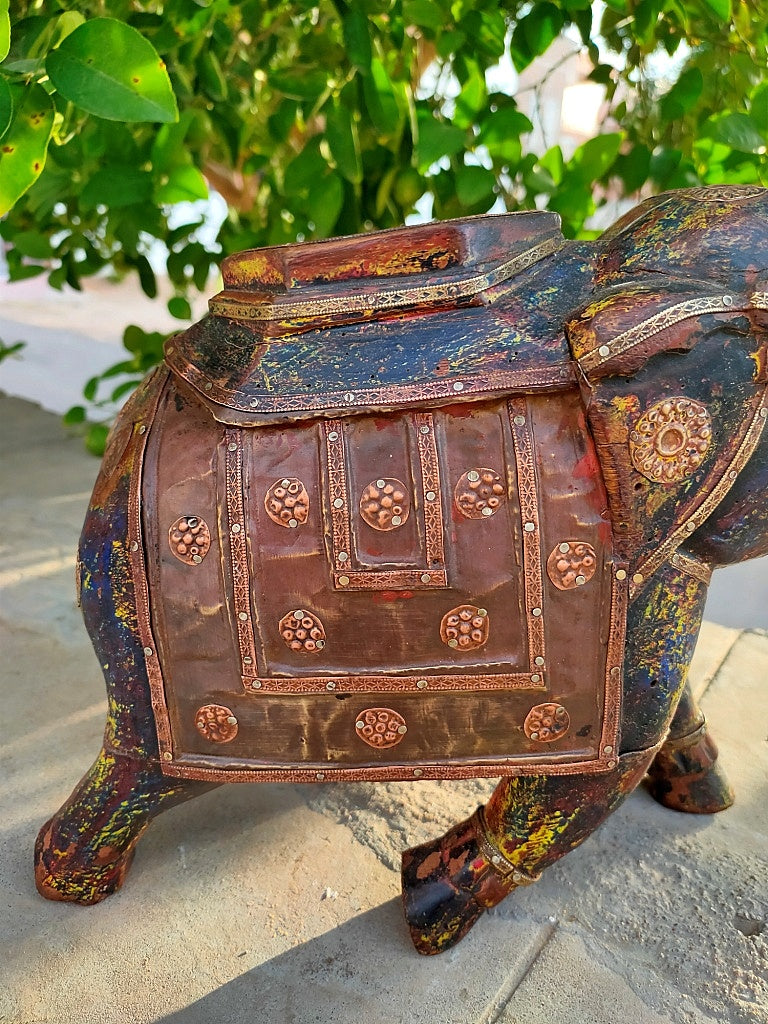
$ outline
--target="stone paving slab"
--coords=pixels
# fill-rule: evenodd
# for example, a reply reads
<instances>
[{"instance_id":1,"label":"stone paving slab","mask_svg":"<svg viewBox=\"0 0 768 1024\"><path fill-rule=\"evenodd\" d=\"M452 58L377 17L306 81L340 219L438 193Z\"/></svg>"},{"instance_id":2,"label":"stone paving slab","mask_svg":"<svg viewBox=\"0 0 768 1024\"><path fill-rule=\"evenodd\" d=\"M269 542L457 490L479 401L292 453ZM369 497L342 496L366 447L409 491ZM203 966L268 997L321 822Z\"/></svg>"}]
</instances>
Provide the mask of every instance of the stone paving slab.
<instances>
[{"instance_id":1,"label":"stone paving slab","mask_svg":"<svg viewBox=\"0 0 768 1024\"><path fill-rule=\"evenodd\" d=\"M292 786L228 786L161 815L142 839L124 890L92 909L45 902L33 889L31 849L38 827L69 793L99 747L105 706L103 680L74 603L73 553L96 463L61 433L56 419L25 403L0 399L1 431L0 641L4 701L0 745L0 1018L1 1024L129 1024L269 1021L330 1024L606 1024L765 1024L768 1017L768 717L764 689L768 660L768 634L705 626L694 672L725 763L737 791L737 804L725 814L702 818L668 812L639 789L588 842L485 917L455 951L423 959L412 950L402 918L396 867L400 849L434 835L475 807L492 783Z\"/></svg>"}]
</instances>

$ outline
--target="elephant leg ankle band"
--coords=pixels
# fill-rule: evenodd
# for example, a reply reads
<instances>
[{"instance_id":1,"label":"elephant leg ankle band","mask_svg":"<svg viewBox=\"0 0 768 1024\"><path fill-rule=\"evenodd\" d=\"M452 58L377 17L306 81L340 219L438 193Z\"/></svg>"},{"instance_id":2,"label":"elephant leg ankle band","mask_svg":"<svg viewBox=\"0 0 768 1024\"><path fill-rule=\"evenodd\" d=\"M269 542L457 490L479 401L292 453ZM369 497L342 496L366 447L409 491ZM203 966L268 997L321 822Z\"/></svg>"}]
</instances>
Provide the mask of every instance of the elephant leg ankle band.
<instances>
[{"instance_id":1,"label":"elephant leg ankle band","mask_svg":"<svg viewBox=\"0 0 768 1024\"><path fill-rule=\"evenodd\" d=\"M541 872L534 874L526 873L508 860L494 843L489 836L483 807L479 807L474 816L475 828L479 851L492 868L500 875L504 882L509 883L516 887L534 884L541 876Z\"/></svg>"}]
</instances>

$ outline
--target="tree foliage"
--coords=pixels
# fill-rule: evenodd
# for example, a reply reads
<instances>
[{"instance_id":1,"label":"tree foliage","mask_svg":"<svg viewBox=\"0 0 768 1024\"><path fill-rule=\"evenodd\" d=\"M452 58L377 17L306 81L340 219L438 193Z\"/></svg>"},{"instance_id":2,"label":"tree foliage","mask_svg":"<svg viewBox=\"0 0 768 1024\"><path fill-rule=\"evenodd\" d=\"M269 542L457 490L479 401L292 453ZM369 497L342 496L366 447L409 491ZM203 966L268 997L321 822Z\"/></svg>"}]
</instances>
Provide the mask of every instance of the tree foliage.
<instances>
[{"instance_id":1,"label":"tree foliage","mask_svg":"<svg viewBox=\"0 0 768 1024\"><path fill-rule=\"evenodd\" d=\"M604 196L718 182L766 182L765 148L768 143L768 7L745 0L608 0L598 9L588 0L554 0L501 3L494 0L196 0L20 0L0 0L0 214L12 280L46 273L52 286L80 288L82 280L107 268L136 274L147 296L158 294L150 255L161 243L168 252L167 271L175 293L168 306L182 320L190 315L189 296L204 287L212 266L233 250L399 225L426 193L437 218L545 206L562 214L565 234L578 237ZM591 65L591 79L607 88L605 130L566 157L557 145L539 156L525 147L531 124L509 93L489 88L487 72L506 57L522 72L565 31L582 48ZM179 224L178 203L206 198L211 187L225 197L229 210L214 245L202 244L198 216ZM116 372L141 373L159 357L159 339L132 328L125 336L129 357ZM86 397L95 398L98 381L89 383Z\"/></svg>"}]
</instances>

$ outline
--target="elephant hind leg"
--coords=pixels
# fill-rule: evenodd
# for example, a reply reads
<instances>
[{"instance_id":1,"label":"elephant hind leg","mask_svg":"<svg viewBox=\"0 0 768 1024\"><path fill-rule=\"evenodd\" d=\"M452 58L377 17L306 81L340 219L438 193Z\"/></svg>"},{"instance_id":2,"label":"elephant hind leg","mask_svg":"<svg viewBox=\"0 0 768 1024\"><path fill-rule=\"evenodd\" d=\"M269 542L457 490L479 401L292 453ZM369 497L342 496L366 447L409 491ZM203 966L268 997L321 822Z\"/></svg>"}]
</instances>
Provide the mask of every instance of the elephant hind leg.
<instances>
[{"instance_id":1,"label":"elephant hind leg","mask_svg":"<svg viewBox=\"0 0 768 1024\"><path fill-rule=\"evenodd\" d=\"M137 842L153 817L163 810L210 788L208 784L165 778L156 763L108 753L102 749L96 761L61 808L41 829L35 847L35 882L41 895L49 899L91 905L99 902L120 888L132 862Z\"/></svg>"},{"instance_id":2,"label":"elephant hind leg","mask_svg":"<svg viewBox=\"0 0 768 1024\"><path fill-rule=\"evenodd\" d=\"M664 806L674 810L690 813L709 814L724 810L734 803L734 794L718 761L718 748L707 730L704 716L698 707L690 689L687 685L672 722L669 735L649 768L647 786L651 795Z\"/></svg>"}]
</instances>

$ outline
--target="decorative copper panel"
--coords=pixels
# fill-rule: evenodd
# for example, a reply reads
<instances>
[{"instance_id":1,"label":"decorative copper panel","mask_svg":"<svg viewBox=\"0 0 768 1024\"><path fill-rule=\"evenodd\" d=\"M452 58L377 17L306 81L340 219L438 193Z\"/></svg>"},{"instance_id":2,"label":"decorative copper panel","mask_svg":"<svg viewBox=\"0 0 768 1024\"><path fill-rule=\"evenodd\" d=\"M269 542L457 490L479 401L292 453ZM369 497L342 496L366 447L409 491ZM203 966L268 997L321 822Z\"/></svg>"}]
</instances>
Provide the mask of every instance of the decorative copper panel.
<instances>
[{"instance_id":1,"label":"decorative copper panel","mask_svg":"<svg viewBox=\"0 0 768 1024\"><path fill-rule=\"evenodd\" d=\"M570 717L565 707L557 703L549 702L537 705L531 709L526 717L523 728L527 738L537 742L552 742L562 738L567 732L570 725Z\"/></svg>"},{"instance_id":2,"label":"decorative copper panel","mask_svg":"<svg viewBox=\"0 0 768 1024\"><path fill-rule=\"evenodd\" d=\"M588 543L576 541L563 541L551 552L547 561L547 573L553 584L560 590L570 590L586 584L594 576L597 566L596 554L594 548Z\"/></svg>"},{"instance_id":3,"label":"decorative copper panel","mask_svg":"<svg viewBox=\"0 0 768 1024\"><path fill-rule=\"evenodd\" d=\"M206 521L196 516L185 516L176 520L169 529L169 543L172 553L181 561L190 565L199 564L209 551L211 543L210 531Z\"/></svg>"},{"instance_id":4,"label":"decorative copper panel","mask_svg":"<svg viewBox=\"0 0 768 1024\"><path fill-rule=\"evenodd\" d=\"M242 432L234 428L226 428L224 441L225 449L226 506L235 619L242 671L246 675L256 674L256 657L250 587L250 572L248 562L245 510L243 496L242 471L243 462L242 443Z\"/></svg>"},{"instance_id":5,"label":"decorative copper panel","mask_svg":"<svg viewBox=\"0 0 768 1024\"><path fill-rule=\"evenodd\" d=\"M399 713L387 708L368 708L357 718L355 725L357 736L367 744L376 749L384 749L393 747L400 743L407 731L407 726L405 720Z\"/></svg>"},{"instance_id":6,"label":"decorative copper panel","mask_svg":"<svg viewBox=\"0 0 768 1024\"><path fill-rule=\"evenodd\" d=\"M500 475L492 469L480 467L466 472L459 478L454 491L454 499L457 507L464 516L471 519L481 519L493 515L506 498L506 487Z\"/></svg>"},{"instance_id":7,"label":"decorative copper panel","mask_svg":"<svg viewBox=\"0 0 768 1024\"><path fill-rule=\"evenodd\" d=\"M309 497L305 487L301 480L297 478L283 478L272 484L265 496L265 508L271 520L277 524L286 528L295 528L307 522L309 511Z\"/></svg>"},{"instance_id":8,"label":"decorative copper panel","mask_svg":"<svg viewBox=\"0 0 768 1024\"><path fill-rule=\"evenodd\" d=\"M676 483L687 478L699 467L711 443L712 431L710 416L705 406L698 402L684 397L676 397L653 403L637 421L630 435L630 452L634 467L651 481L667 484Z\"/></svg>"},{"instance_id":9,"label":"decorative copper panel","mask_svg":"<svg viewBox=\"0 0 768 1024\"><path fill-rule=\"evenodd\" d=\"M463 604L449 611L443 618L440 625L440 636L443 643L452 648L456 648L463 652L481 648L488 640L490 623L487 610L473 605Z\"/></svg>"},{"instance_id":10,"label":"decorative copper panel","mask_svg":"<svg viewBox=\"0 0 768 1024\"><path fill-rule=\"evenodd\" d=\"M406 522L410 513L410 497L407 486L401 481L395 478L378 478L367 485L360 498L359 504L361 517L371 528L384 532L398 528Z\"/></svg>"},{"instance_id":11,"label":"decorative copper panel","mask_svg":"<svg viewBox=\"0 0 768 1024\"><path fill-rule=\"evenodd\" d=\"M223 705L209 704L199 708L195 716L195 725L201 736L208 741L218 743L226 743L234 740L238 732L238 722L232 711Z\"/></svg>"},{"instance_id":12,"label":"decorative copper panel","mask_svg":"<svg viewBox=\"0 0 768 1024\"><path fill-rule=\"evenodd\" d=\"M278 627L281 636L290 650L306 653L314 653L323 649L325 645L325 631L321 620L313 613L303 609L288 612L280 621Z\"/></svg>"}]
</instances>

